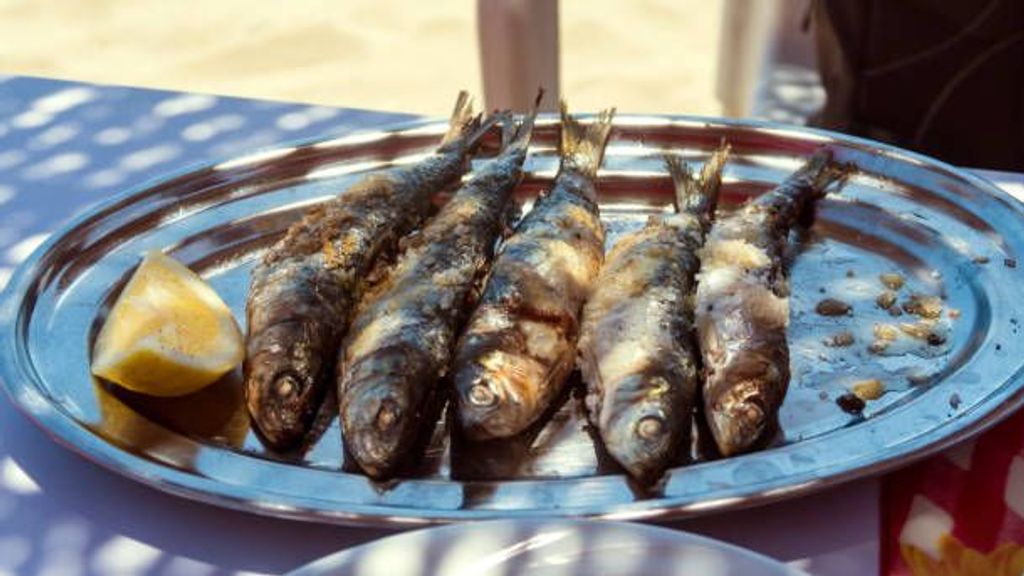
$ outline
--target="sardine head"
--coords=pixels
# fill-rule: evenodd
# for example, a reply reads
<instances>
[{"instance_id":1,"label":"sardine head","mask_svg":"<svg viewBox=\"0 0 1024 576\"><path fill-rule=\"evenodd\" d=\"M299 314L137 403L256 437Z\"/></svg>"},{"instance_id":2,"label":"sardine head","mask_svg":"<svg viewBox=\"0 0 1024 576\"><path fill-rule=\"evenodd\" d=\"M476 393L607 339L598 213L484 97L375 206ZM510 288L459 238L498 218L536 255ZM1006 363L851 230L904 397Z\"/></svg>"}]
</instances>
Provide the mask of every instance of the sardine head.
<instances>
[{"instance_id":1,"label":"sardine head","mask_svg":"<svg viewBox=\"0 0 1024 576\"><path fill-rule=\"evenodd\" d=\"M730 456L755 449L765 441L775 422L775 413L788 384L788 372L783 374L770 363L764 362L761 372L734 374L734 378L727 380L728 386L722 394L705 394L705 411L708 416L707 421L718 448L723 456Z\"/></svg>"},{"instance_id":2,"label":"sardine head","mask_svg":"<svg viewBox=\"0 0 1024 576\"><path fill-rule=\"evenodd\" d=\"M457 392L459 422L463 431L470 439L479 441L512 436L525 430L538 416L538 385L544 382L546 372L536 360L524 355L492 350L472 361L456 364L455 384Z\"/></svg>"},{"instance_id":3,"label":"sardine head","mask_svg":"<svg viewBox=\"0 0 1024 576\"><path fill-rule=\"evenodd\" d=\"M404 453L403 441L409 436L403 430L409 427L408 407L396 390L381 387L376 393L364 395L359 401L350 403L341 414L345 425L344 439L346 448L365 472L373 478L384 478L390 475L400 458L395 455Z\"/></svg>"},{"instance_id":4,"label":"sardine head","mask_svg":"<svg viewBox=\"0 0 1024 576\"><path fill-rule=\"evenodd\" d=\"M662 476L667 468L676 463L679 456L679 449L689 430L690 424L688 413L677 410L676 402L656 391L668 388L663 376L634 375L629 378L636 383L624 383L620 389L643 391L630 401L614 403L617 407L602 418L601 434L606 450L633 477L646 484L652 483Z\"/></svg>"},{"instance_id":5,"label":"sardine head","mask_svg":"<svg viewBox=\"0 0 1024 576\"><path fill-rule=\"evenodd\" d=\"M730 456L750 450L762 437L768 426L768 418L767 411L760 396L755 395L743 399L721 404L719 408L710 412L711 416L708 422L719 450L723 456Z\"/></svg>"},{"instance_id":6,"label":"sardine head","mask_svg":"<svg viewBox=\"0 0 1024 576\"><path fill-rule=\"evenodd\" d=\"M278 358L258 355L245 365L246 394L247 406L254 425L266 444L276 450L287 450L300 443L312 425L320 399L316 397L318 388L323 389L314 385L313 378L323 376L314 371L304 376Z\"/></svg>"},{"instance_id":7,"label":"sardine head","mask_svg":"<svg viewBox=\"0 0 1024 576\"><path fill-rule=\"evenodd\" d=\"M426 391L432 388L437 379L436 370L432 370L429 359L409 347L402 346L384 349L366 358L351 369L343 372L341 385L340 410L345 448L367 474L376 479L385 479L394 475L399 468L409 463L406 457L422 439L418 433L434 421L433 416L426 413L430 396Z\"/></svg>"}]
</instances>

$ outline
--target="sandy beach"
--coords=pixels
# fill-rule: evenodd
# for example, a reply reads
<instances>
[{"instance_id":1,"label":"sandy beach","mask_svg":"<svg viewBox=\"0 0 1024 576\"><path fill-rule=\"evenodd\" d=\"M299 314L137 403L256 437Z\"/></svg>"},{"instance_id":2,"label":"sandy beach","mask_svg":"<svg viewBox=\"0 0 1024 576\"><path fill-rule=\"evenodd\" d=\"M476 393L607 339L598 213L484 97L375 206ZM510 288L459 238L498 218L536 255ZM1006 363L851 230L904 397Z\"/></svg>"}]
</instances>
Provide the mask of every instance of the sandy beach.
<instances>
[{"instance_id":1,"label":"sandy beach","mask_svg":"<svg viewBox=\"0 0 1024 576\"><path fill-rule=\"evenodd\" d=\"M99 82L323 104L433 114L446 114L454 92L462 86L481 94L475 1L422 2L413 0L307 0L291 3L245 0L158 2L154 0L0 1L0 73L38 75ZM576 110L590 110L615 104L623 112L719 114L722 108L714 93L722 0L645 0L626 2L611 0L569 0L560 3L561 92Z\"/></svg>"}]
</instances>

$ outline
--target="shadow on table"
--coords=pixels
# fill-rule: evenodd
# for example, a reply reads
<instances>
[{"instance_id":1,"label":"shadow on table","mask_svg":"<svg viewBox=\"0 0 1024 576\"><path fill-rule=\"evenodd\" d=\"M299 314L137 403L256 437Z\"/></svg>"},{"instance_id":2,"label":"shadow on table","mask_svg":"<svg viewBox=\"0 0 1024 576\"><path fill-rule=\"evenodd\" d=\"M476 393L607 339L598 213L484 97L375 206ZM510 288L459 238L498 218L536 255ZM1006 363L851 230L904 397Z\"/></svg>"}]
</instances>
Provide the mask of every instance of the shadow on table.
<instances>
[{"instance_id":1,"label":"shadow on table","mask_svg":"<svg viewBox=\"0 0 1024 576\"><path fill-rule=\"evenodd\" d=\"M409 115L235 98L98 85L37 78L0 76L0 288L13 270L57 225L104 199L158 177L198 164L219 161L273 146L320 137L329 137L410 119Z\"/></svg>"},{"instance_id":2,"label":"shadow on table","mask_svg":"<svg viewBox=\"0 0 1024 576\"><path fill-rule=\"evenodd\" d=\"M4 400L0 402L0 569L24 574L47 573L92 574L233 574L241 572L281 573L338 550L387 536L392 531L310 524L269 518L218 508L167 495L101 469L55 444ZM752 548L817 574L820 562L828 563L828 574L845 574L836 566L863 566L863 562L842 561L866 556L877 557L877 514L863 514L864 506L877 506L877 492L856 482L848 487L848 498L840 499L823 494L806 496L797 501L769 505L753 513L742 510L665 525ZM799 534L830 533L827 549L813 549ZM428 567L437 550L421 560Z\"/></svg>"},{"instance_id":3,"label":"shadow on table","mask_svg":"<svg viewBox=\"0 0 1024 576\"><path fill-rule=\"evenodd\" d=\"M290 141L341 134L410 118L406 115L87 84L34 78L0 76L0 286L6 283L12 271L58 224L112 195L188 165L219 160ZM381 536L381 531L357 530L263 518L186 501L144 487L110 473L61 448L21 416L0 393L0 573L35 574L228 574L244 571L279 573L332 551Z\"/></svg>"},{"instance_id":4,"label":"shadow on table","mask_svg":"<svg viewBox=\"0 0 1024 576\"><path fill-rule=\"evenodd\" d=\"M240 572L281 573L339 549L389 535L389 531L311 524L263 517L200 504L153 490L104 470L61 447L14 410L5 397L0 403L0 571L8 570L20 574L234 574Z\"/></svg>"},{"instance_id":5,"label":"shadow on table","mask_svg":"<svg viewBox=\"0 0 1024 576\"><path fill-rule=\"evenodd\" d=\"M842 487L843 498L836 497L835 491L808 494L792 500L766 505L755 510L738 510L697 518L660 524L667 527L695 532L744 547L755 549L762 553L795 566L812 574L827 574L831 576L862 576L866 557L876 563L879 556L879 494L876 479L850 482ZM811 539L808 535L828 535Z\"/></svg>"}]
</instances>

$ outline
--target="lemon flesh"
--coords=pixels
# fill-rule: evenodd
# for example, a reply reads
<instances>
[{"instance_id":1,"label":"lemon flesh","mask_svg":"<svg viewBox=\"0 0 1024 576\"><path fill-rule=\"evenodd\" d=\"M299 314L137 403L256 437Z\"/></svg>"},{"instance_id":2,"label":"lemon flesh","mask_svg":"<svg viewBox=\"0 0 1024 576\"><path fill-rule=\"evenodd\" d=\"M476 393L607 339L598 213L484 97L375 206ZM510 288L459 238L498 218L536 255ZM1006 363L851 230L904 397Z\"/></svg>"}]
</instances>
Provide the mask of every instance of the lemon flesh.
<instances>
[{"instance_id":1,"label":"lemon flesh","mask_svg":"<svg viewBox=\"0 0 1024 576\"><path fill-rule=\"evenodd\" d=\"M147 254L118 297L96 339L92 365L93 374L136 392L159 396L179 396L196 391L214 382L242 361L244 354L242 335L229 309L210 286L186 266L158 251L152 251Z\"/></svg>"}]
</instances>

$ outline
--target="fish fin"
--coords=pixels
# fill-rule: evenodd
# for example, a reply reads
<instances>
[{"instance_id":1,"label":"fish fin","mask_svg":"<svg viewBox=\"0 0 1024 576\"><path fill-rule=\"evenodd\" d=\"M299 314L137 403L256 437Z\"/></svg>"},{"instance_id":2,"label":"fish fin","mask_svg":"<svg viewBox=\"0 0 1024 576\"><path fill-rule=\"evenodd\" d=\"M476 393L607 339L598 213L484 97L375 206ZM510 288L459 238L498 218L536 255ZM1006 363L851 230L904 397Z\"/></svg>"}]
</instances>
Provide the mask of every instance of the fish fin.
<instances>
[{"instance_id":1,"label":"fish fin","mask_svg":"<svg viewBox=\"0 0 1024 576\"><path fill-rule=\"evenodd\" d=\"M842 186L846 180L856 169L854 165L847 163L839 163L834 160L832 152L825 147L815 152L813 156L790 177L796 179L808 179L818 198L825 196L830 188Z\"/></svg>"},{"instance_id":2,"label":"fish fin","mask_svg":"<svg viewBox=\"0 0 1024 576\"><path fill-rule=\"evenodd\" d=\"M694 174L689 167L679 156L671 154L664 154L664 160L665 166L671 177L674 185L673 205L676 212L682 212L686 211L691 202L691 196L699 194L699 189L697 185L696 178Z\"/></svg>"},{"instance_id":3,"label":"fish fin","mask_svg":"<svg viewBox=\"0 0 1024 576\"><path fill-rule=\"evenodd\" d=\"M560 104L562 126L559 152L561 160L560 170L570 169L589 177L595 176L602 162L606 145L612 126L612 122L615 112L615 107L607 109L600 112L594 122L585 125L569 115L567 106L564 99Z\"/></svg>"},{"instance_id":4,"label":"fish fin","mask_svg":"<svg viewBox=\"0 0 1024 576\"><path fill-rule=\"evenodd\" d=\"M449 121L449 129L442 139L440 145L441 149L459 145L463 141L480 126L481 117L473 112L473 103L468 91L462 90L458 94L454 108Z\"/></svg>"},{"instance_id":5,"label":"fish fin","mask_svg":"<svg viewBox=\"0 0 1024 576\"><path fill-rule=\"evenodd\" d=\"M689 213L699 217L706 222L710 221L717 206L721 184L723 167L730 153L731 147L723 141L702 168L699 177L694 174L678 156L670 155L665 156L666 167L672 177L675 188L674 203L676 211Z\"/></svg>"},{"instance_id":6,"label":"fish fin","mask_svg":"<svg viewBox=\"0 0 1024 576\"><path fill-rule=\"evenodd\" d=\"M543 99L544 89L539 89L531 110L518 125L514 133L507 142L507 148L513 150L520 150L525 151L529 146L532 136L534 126L540 103ZM503 144L506 142L503 137Z\"/></svg>"},{"instance_id":7,"label":"fish fin","mask_svg":"<svg viewBox=\"0 0 1024 576\"><path fill-rule=\"evenodd\" d=\"M438 151L444 152L459 151L466 153L474 152L482 140L501 119L501 114L492 114L484 117L480 114L474 114L472 100L467 91L463 90L459 92L449 123L449 129L443 137L438 147Z\"/></svg>"},{"instance_id":8,"label":"fish fin","mask_svg":"<svg viewBox=\"0 0 1024 576\"><path fill-rule=\"evenodd\" d=\"M516 136L517 128L514 118L510 111L506 110L501 112L500 124L501 126L501 139L500 152L506 151L512 144Z\"/></svg>"},{"instance_id":9,"label":"fish fin","mask_svg":"<svg viewBox=\"0 0 1024 576\"><path fill-rule=\"evenodd\" d=\"M723 168L731 152L731 146L723 139L709 160L704 165L699 176L699 185L703 193L704 203L698 207L693 207L707 220L711 220L719 202Z\"/></svg>"}]
</instances>

